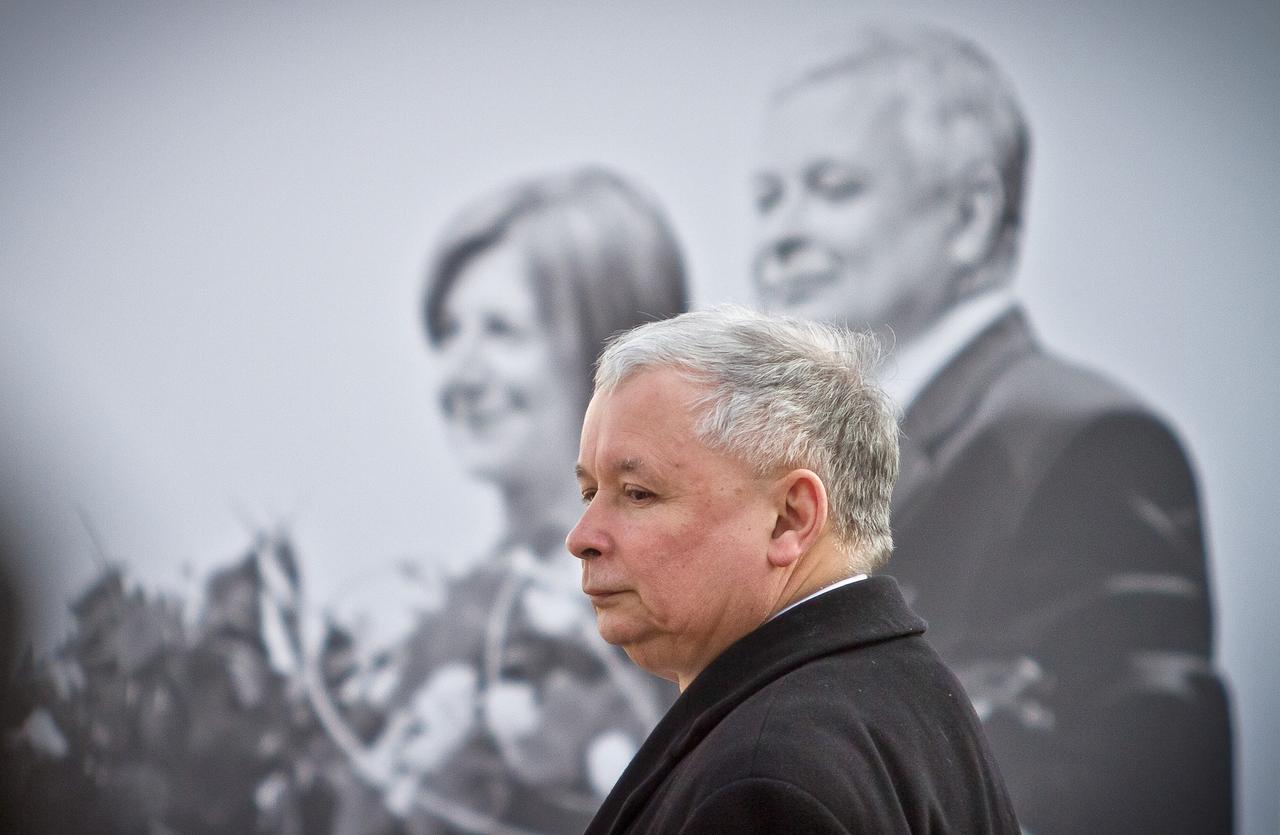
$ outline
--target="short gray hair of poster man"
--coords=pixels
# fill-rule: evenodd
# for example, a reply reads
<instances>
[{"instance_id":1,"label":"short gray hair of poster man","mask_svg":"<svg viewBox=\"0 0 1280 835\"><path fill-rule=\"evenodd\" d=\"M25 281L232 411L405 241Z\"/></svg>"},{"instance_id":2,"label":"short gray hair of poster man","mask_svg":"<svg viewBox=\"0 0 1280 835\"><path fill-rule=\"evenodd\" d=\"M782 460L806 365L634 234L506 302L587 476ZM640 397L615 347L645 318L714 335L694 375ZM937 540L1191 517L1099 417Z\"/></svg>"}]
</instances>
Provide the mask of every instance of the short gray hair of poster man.
<instances>
[{"instance_id":1,"label":"short gray hair of poster man","mask_svg":"<svg viewBox=\"0 0 1280 835\"><path fill-rule=\"evenodd\" d=\"M644 370L674 369L707 391L698 403L695 434L707 447L747 463L762 477L801 467L813 471L827 488L830 522L837 547L845 554L850 573L874 571L886 561L893 549L888 506L898 471L898 429L894 405L874 380L873 371L882 354L875 336L815 322L763 314L739 306L725 305L646 324L614 337L600 356L595 377L595 395L605 394Z\"/></svg>"}]
</instances>

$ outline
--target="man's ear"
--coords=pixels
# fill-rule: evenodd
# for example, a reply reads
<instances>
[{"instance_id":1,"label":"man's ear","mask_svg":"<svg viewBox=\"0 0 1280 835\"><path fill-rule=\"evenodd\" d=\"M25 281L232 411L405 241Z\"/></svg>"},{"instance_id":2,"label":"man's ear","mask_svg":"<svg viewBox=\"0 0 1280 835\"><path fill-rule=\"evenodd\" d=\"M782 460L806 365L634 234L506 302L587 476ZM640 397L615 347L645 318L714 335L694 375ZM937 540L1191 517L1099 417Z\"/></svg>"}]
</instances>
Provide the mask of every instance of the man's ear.
<instances>
[{"instance_id":1,"label":"man's ear","mask_svg":"<svg viewBox=\"0 0 1280 835\"><path fill-rule=\"evenodd\" d=\"M952 259L962 274L972 274L985 264L998 244L1005 207L1004 189L998 172L993 164L985 163L969 169L961 178L959 202L949 247Z\"/></svg>"},{"instance_id":2,"label":"man's ear","mask_svg":"<svg viewBox=\"0 0 1280 835\"><path fill-rule=\"evenodd\" d=\"M786 567L791 565L812 548L825 530L828 511L828 499L825 485L815 473L806 469L797 469L789 472L778 481L775 487L775 506L777 515L768 550L769 562L776 567Z\"/></svg>"}]
</instances>

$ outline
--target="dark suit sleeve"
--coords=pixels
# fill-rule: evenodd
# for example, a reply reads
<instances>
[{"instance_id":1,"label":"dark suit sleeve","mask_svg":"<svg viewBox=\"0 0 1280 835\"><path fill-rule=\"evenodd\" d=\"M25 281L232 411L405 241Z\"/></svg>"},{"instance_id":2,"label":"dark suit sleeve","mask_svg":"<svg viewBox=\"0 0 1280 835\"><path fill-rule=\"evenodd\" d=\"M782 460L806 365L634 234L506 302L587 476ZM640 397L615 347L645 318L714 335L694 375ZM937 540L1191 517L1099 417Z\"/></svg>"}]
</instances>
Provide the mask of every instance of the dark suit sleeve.
<instances>
[{"instance_id":1,"label":"dark suit sleeve","mask_svg":"<svg viewBox=\"0 0 1280 835\"><path fill-rule=\"evenodd\" d=\"M1194 480L1182 448L1164 426L1149 415L1127 414L1098 419L1080 432L1034 489L1010 547L1013 569L995 587L1018 611L1002 640L1019 643L1035 685L1028 688L1030 712L996 711L986 724L1024 826L1033 832L1228 832L1232 821L1230 729L1224 689L1212 666L1212 623L1203 534Z\"/></svg>"},{"instance_id":2,"label":"dark suit sleeve","mask_svg":"<svg viewBox=\"0 0 1280 835\"><path fill-rule=\"evenodd\" d=\"M786 832L809 833L816 835L847 835L861 830L846 828L827 807L805 790L787 782L763 778L745 778L731 783L719 789L698 806L679 832L683 835L721 835L727 833L767 835Z\"/></svg>"}]
</instances>

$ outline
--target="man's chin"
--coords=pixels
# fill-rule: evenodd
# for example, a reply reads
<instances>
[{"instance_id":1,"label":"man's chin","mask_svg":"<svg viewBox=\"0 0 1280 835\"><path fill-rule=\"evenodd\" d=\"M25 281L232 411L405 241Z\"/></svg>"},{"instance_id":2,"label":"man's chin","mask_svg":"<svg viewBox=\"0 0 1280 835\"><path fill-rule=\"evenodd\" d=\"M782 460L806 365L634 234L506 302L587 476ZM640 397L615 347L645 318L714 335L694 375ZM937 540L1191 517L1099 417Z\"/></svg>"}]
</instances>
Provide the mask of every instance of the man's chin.
<instances>
[{"instance_id":1,"label":"man's chin","mask_svg":"<svg viewBox=\"0 0 1280 835\"><path fill-rule=\"evenodd\" d=\"M814 303L830 297L833 289L842 283L844 279L841 270L827 263L813 265L814 269L792 269L780 268L768 262L754 270L753 283L761 306L769 312L792 315L799 309L812 307Z\"/></svg>"},{"instance_id":2,"label":"man's chin","mask_svg":"<svg viewBox=\"0 0 1280 835\"><path fill-rule=\"evenodd\" d=\"M608 616L597 613L597 629L602 639L611 645L625 647L629 642L631 632L618 624L608 619Z\"/></svg>"},{"instance_id":3,"label":"man's chin","mask_svg":"<svg viewBox=\"0 0 1280 835\"><path fill-rule=\"evenodd\" d=\"M625 651L628 647L639 643L643 637L645 632L642 625L626 615L610 609L603 609L596 607L597 630L604 641L610 644L622 647Z\"/></svg>"}]
</instances>

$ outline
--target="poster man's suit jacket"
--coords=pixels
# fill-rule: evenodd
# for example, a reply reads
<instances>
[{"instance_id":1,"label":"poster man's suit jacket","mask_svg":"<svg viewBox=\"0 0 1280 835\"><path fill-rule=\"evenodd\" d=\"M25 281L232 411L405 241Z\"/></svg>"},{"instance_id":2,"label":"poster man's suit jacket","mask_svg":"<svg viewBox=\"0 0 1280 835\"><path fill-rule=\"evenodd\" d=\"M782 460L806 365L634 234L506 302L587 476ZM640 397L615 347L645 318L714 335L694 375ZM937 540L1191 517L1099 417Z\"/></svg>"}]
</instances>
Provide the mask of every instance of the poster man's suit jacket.
<instances>
[{"instance_id":1,"label":"poster man's suit jacket","mask_svg":"<svg viewBox=\"0 0 1280 835\"><path fill-rule=\"evenodd\" d=\"M1023 313L1015 310L984 332L926 388L904 416L901 476L893 498L895 548L890 567L914 609L930 623L930 641L973 694L1023 825L1032 833L1099 832L1222 833L1232 829L1231 742L1225 689L1213 670L1209 585L1196 486L1186 455L1167 425L1127 392L1098 376L1060 361L1038 348Z\"/></svg>"}]
</instances>

